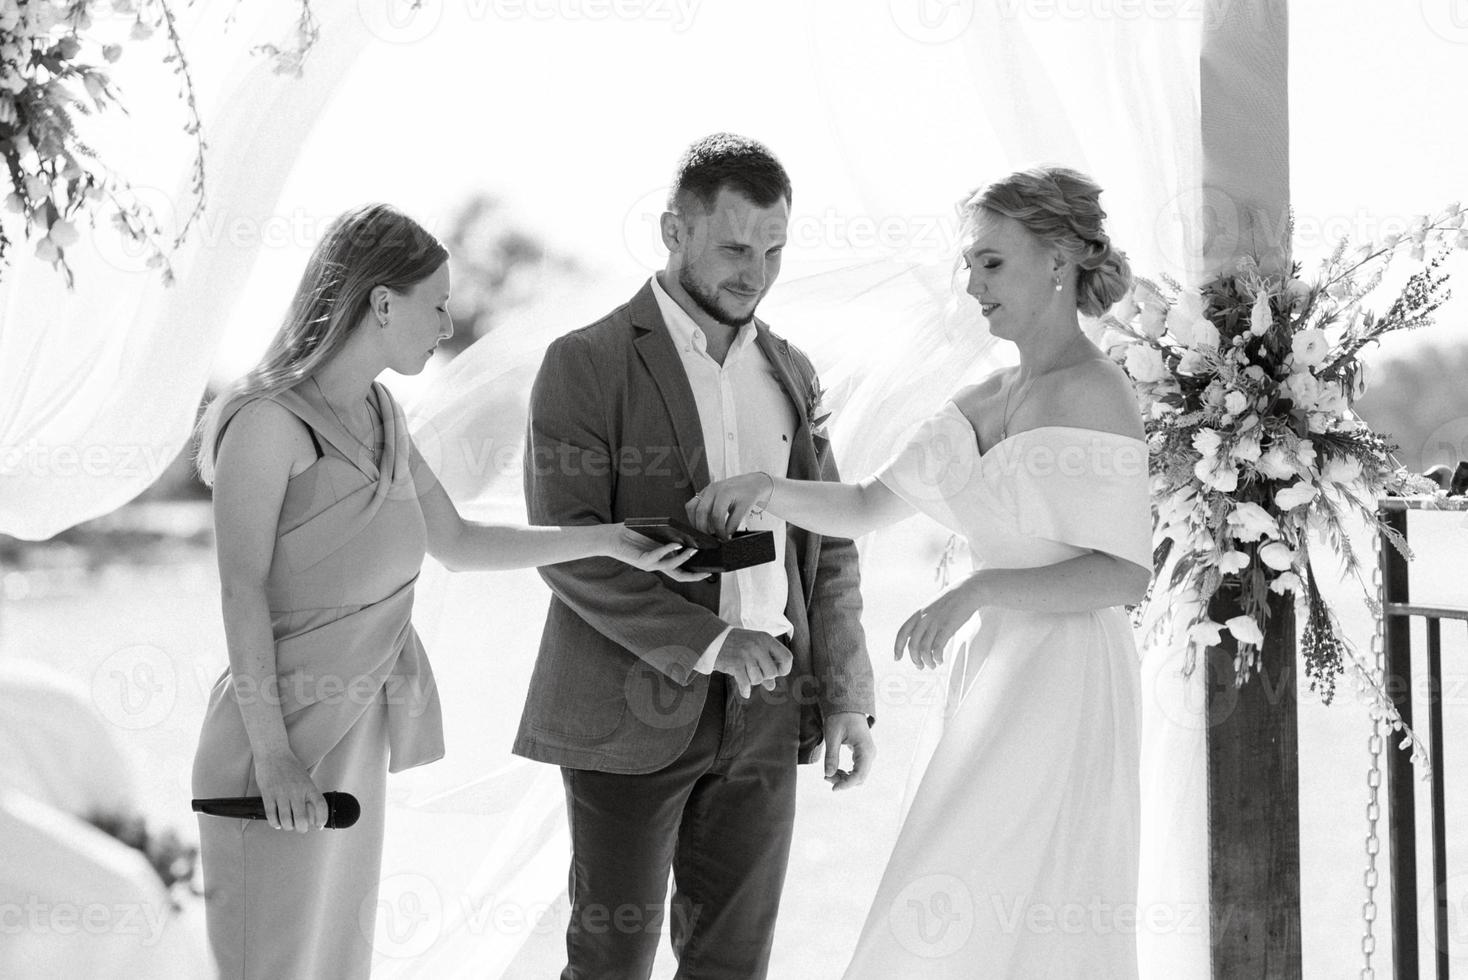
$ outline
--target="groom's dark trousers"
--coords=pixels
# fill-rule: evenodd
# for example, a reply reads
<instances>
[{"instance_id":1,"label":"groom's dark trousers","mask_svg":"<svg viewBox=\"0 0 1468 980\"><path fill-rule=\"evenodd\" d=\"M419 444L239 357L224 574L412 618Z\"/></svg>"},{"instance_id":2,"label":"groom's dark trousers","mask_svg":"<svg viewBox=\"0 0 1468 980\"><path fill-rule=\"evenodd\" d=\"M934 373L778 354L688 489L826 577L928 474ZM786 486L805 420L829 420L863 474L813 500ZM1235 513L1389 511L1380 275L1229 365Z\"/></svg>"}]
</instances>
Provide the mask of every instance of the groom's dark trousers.
<instances>
[{"instance_id":1,"label":"groom's dark trousers","mask_svg":"<svg viewBox=\"0 0 1468 980\"><path fill-rule=\"evenodd\" d=\"M748 702L738 697L723 675L716 675L689 746L670 766L646 775L627 775L563 768L574 857L570 875L571 918L567 935L569 962L561 980L642 979L650 975L663 923L670 868L674 875L674 891L666 922L681 977L741 980L765 977L790 845L795 801L798 710L784 677L772 693L758 687Z\"/></svg>"},{"instance_id":2,"label":"groom's dark trousers","mask_svg":"<svg viewBox=\"0 0 1468 980\"><path fill-rule=\"evenodd\" d=\"M849 540L823 537L793 527L785 529L785 604L793 666L773 693L757 688L748 703L730 693L724 676L694 669L727 625L720 617L721 580L677 581L602 557L540 568L553 594L513 751L563 768L573 845L567 980L646 980L658 942L670 869L676 886L667 924L684 980L759 980L765 976L791 834L795 766L817 759L825 717L837 712L874 713L872 674L864 642L856 549ZM525 457L525 492L530 522L540 525L601 524L636 517L677 516L710 479L702 425L689 377L649 284L606 318L551 343L532 389ZM810 424L819 389L811 362L757 319L755 343L791 410L787 478L839 480L828 441Z\"/></svg>"}]
</instances>

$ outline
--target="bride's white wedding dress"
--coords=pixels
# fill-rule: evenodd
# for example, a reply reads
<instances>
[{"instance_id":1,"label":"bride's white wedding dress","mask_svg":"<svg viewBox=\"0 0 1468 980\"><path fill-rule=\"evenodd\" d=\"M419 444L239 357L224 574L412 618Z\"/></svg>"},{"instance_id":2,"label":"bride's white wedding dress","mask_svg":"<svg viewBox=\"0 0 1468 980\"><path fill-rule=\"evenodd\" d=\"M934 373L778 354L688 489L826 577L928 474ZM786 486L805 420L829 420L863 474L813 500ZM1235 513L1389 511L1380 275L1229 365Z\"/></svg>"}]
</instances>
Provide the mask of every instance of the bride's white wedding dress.
<instances>
[{"instance_id":1,"label":"bride's white wedding dress","mask_svg":"<svg viewBox=\"0 0 1468 980\"><path fill-rule=\"evenodd\" d=\"M847 980L910 978L1128 978L1137 976L1136 915L1139 838L1140 664L1129 620L1123 608L1059 614L987 607L950 645L951 669L942 735L919 783L846 975ZM876 474L883 483L926 514L967 539L976 568L1039 567L1097 550L1151 567L1146 445L1130 437L1083 428L1048 426L1015 433L981 455L970 422L951 401L920 426L914 438Z\"/></svg>"}]
</instances>

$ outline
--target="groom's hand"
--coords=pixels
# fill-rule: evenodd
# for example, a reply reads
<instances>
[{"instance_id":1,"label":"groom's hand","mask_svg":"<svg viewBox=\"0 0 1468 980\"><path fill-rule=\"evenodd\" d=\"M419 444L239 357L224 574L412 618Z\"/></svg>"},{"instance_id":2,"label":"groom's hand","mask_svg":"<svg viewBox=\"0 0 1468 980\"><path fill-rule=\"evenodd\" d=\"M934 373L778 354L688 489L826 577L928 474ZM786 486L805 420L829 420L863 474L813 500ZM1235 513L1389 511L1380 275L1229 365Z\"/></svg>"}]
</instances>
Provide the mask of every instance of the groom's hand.
<instances>
[{"instance_id":1,"label":"groom's hand","mask_svg":"<svg viewBox=\"0 0 1468 980\"><path fill-rule=\"evenodd\" d=\"M777 678L789 674L793 661L793 654L785 645L763 631L734 628L729 632L715 661L713 669L727 674L735 683L742 698L749 698L755 685L761 685L773 690Z\"/></svg>"},{"instance_id":2,"label":"groom's hand","mask_svg":"<svg viewBox=\"0 0 1468 980\"><path fill-rule=\"evenodd\" d=\"M865 712L842 711L827 716L824 723L824 748L825 779L833 784L833 790L849 789L861 785L873 766L876 755L876 747ZM852 768L849 772L839 769L841 749L843 745L851 746Z\"/></svg>"}]
</instances>

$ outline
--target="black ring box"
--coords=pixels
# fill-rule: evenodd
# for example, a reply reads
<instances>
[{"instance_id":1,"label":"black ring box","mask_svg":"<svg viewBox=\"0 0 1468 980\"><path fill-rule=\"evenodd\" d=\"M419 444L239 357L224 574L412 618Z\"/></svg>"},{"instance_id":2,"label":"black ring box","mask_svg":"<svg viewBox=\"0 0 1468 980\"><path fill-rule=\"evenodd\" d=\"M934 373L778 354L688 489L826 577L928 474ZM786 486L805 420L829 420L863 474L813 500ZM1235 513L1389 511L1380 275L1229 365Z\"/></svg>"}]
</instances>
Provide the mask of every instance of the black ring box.
<instances>
[{"instance_id":1,"label":"black ring box","mask_svg":"<svg viewBox=\"0 0 1468 980\"><path fill-rule=\"evenodd\" d=\"M775 561L775 550L773 532L766 530L736 532L730 539L721 539L702 531L675 517L626 518L625 526L655 540L667 543L677 543L698 549L681 567L692 572L724 573Z\"/></svg>"}]
</instances>

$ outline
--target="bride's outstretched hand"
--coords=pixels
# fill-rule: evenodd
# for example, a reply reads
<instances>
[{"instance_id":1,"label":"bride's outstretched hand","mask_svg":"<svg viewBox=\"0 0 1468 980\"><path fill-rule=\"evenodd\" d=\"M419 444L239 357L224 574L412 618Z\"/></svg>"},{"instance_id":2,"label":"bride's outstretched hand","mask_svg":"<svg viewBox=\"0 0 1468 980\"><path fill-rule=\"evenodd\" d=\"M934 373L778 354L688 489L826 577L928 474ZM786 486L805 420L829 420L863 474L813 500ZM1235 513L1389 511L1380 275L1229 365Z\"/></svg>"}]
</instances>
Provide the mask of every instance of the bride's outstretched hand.
<instances>
[{"instance_id":1,"label":"bride's outstretched hand","mask_svg":"<svg viewBox=\"0 0 1468 980\"><path fill-rule=\"evenodd\" d=\"M608 552L610 556L640 569L664 574L678 581L696 581L708 578L710 573L697 573L684 570L680 566L697 553L697 549L684 547L676 543L662 544L620 524L612 525L611 546Z\"/></svg>"},{"instance_id":2,"label":"bride's outstretched hand","mask_svg":"<svg viewBox=\"0 0 1468 980\"><path fill-rule=\"evenodd\" d=\"M690 524L699 529L726 539L733 536L752 510L768 505L773 488L773 480L764 472L754 472L711 483L686 504L686 511Z\"/></svg>"},{"instance_id":3,"label":"bride's outstretched hand","mask_svg":"<svg viewBox=\"0 0 1468 980\"><path fill-rule=\"evenodd\" d=\"M980 608L979 579L971 574L950 587L931 602L910 616L898 630L894 645L894 660L901 660L906 650L919 668L936 667L942 663L944 649L953 636Z\"/></svg>"}]
</instances>

